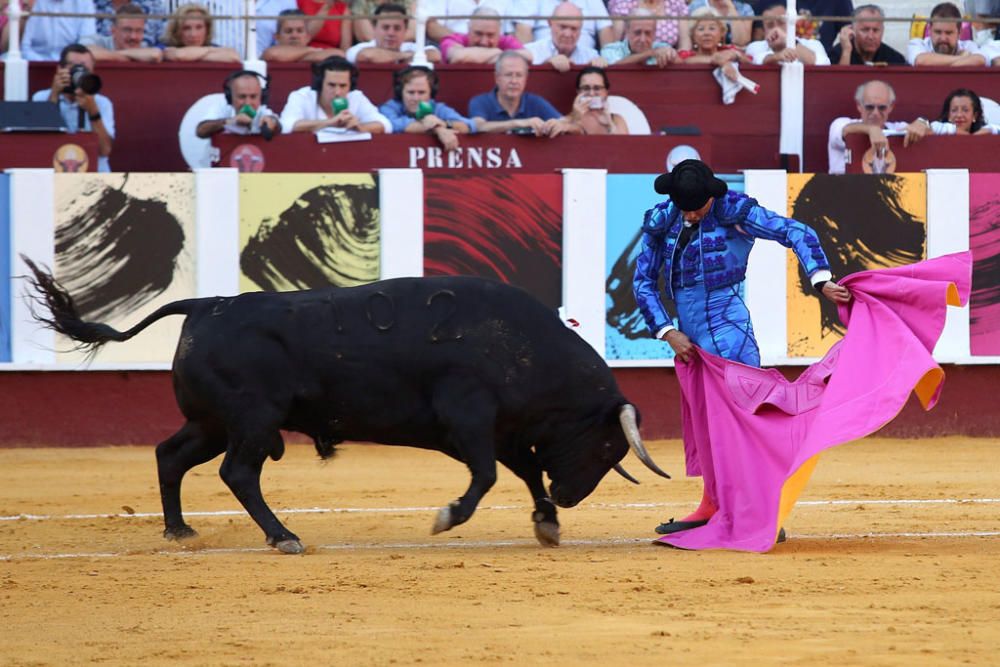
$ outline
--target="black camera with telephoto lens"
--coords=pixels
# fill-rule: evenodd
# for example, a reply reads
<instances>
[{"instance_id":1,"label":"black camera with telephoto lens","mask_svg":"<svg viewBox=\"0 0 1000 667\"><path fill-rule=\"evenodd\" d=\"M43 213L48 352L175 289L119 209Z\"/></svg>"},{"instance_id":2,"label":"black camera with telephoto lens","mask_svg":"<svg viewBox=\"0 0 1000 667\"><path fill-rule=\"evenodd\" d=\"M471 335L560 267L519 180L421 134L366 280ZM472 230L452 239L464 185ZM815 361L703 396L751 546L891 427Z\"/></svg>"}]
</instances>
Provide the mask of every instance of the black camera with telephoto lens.
<instances>
[{"instance_id":1,"label":"black camera with telephoto lens","mask_svg":"<svg viewBox=\"0 0 1000 667\"><path fill-rule=\"evenodd\" d=\"M101 79L95 74L91 72L83 65L79 64L74 64L69 70L70 83L64 89L64 93L73 94L79 88L85 93L92 95L96 94L101 88L102 84Z\"/></svg>"}]
</instances>

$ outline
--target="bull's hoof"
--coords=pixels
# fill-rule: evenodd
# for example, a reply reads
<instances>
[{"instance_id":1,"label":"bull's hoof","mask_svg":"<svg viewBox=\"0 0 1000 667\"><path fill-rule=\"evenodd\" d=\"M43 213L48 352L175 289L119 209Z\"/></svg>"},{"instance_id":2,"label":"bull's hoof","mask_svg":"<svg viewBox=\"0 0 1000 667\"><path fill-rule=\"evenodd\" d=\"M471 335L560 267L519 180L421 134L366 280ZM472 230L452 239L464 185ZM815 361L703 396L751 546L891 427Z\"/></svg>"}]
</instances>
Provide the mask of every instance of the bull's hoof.
<instances>
[{"instance_id":1,"label":"bull's hoof","mask_svg":"<svg viewBox=\"0 0 1000 667\"><path fill-rule=\"evenodd\" d=\"M289 539L276 542L271 545L282 553L295 555L304 553L305 549L301 542L296 539Z\"/></svg>"},{"instance_id":2,"label":"bull's hoof","mask_svg":"<svg viewBox=\"0 0 1000 667\"><path fill-rule=\"evenodd\" d=\"M543 521L534 524L535 535L538 541L542 546L551 547L555 547L559 546L560 540L560 527L558 523L548 522Z\"/></svg>"},{"instance_id":3,"label":"bull's hoof","mask_svg":"<svg viewBox=\"0 0 1000 667\"><path fill-rule=\"evenodd\" d=\"M194 538L198 536L197 532L189 526L185 525L177 528L166 528L163 533L165 539L173 541L179 541Z\"/></svg>"},{"instance_id":4,"label":"bull's hoof","mask_svg":"<svg viewBox=\"0 0 1000 667\"><path fill-rule=\"evenodd\" d=\"M451 505L441 508L432 527L432 534L435 535L448 530L453 527Z\"/></svg>"}]
</instances>

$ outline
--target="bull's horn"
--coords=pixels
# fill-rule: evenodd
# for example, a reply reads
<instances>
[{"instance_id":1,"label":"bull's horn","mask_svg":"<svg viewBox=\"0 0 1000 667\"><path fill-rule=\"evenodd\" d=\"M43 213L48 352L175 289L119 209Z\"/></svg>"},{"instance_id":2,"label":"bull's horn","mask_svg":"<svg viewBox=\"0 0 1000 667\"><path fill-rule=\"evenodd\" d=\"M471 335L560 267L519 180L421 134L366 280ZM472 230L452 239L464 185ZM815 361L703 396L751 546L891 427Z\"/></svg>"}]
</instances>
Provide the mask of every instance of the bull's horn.
<instances>
[{"instance_id":1,"label":"bull's horn","mask_svg":"<svg viewBox=\"0 0 1000 667\"><path fill-rule=\"evenodd\" d=\"M619 415L620 422L631 449L640 460L650 469L657 474L661 476L669 479L670 475L665 472L656 465L650 457L643 444L640 436L636 418L635 408L630 404L625 404L621 407Z\"/></svg>"},{"instance_id":2,"label":"bull's horn","mask_svg":"<svg viewBox=\"0 0 1000 667\"><path fill-rule=\"evenodd\" d=\"M628 473L620 464L616 464L613 468L615 471L627 480L637 485L641 483Z\"/></svg>"}]
</instances>

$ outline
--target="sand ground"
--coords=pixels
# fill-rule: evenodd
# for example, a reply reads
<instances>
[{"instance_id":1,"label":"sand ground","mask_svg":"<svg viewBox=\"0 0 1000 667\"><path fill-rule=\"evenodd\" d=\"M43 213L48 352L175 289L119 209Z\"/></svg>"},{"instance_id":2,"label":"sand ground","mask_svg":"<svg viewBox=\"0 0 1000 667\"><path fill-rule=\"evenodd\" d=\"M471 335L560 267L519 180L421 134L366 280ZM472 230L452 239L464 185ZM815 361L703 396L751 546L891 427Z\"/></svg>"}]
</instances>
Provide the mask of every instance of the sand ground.
<instances>
[{"instance_id":1,"label":"sand ground","mask_svg":"<svg viewBox=\"0 0 1000 667\"><path fill-rule=\"evenodd\" d=\"M767 554L683 551L651 546L652 528L661 520L686 513L700 493L700 480L656 478L630 456L625 466L644 483L634 487L612 473L580 507L560 511L564 543L557 549L541 548L533 539L527 490L506 469L470 523L438 536L429 535L436 509L462 493L468 481L464 467L439 454L404 448L346 445L332 462L321 463L308 445L291 445L283 461L265 465L264 494L274 508L336 510L279 514L309 547L305 556L281 555L264 546L263 536L217 477L217 461L191 471L184 485L185 511L202 536L184 546L162 540L160 510L152 448L0 449L0 665L378 665L439 664L648 665L991 665L1000 662L1000 478L1000 440L946 439L904 441L874 438L827 452L786 527L790 540ZM654 459L680 477L683 455L679 441L649 442Z\"/></svg>"}]
</instances>

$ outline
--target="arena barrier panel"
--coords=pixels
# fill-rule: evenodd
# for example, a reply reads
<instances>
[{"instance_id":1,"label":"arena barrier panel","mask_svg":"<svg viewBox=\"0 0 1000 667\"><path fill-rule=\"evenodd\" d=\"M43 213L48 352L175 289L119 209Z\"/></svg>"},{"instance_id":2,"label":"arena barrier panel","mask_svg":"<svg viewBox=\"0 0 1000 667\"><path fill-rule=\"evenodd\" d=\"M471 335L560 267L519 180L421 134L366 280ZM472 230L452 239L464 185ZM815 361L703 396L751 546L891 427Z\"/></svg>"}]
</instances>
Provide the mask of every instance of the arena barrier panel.
<instances>
[{"instance_id":1,"label":"arena barrier panel","mask_svg":"<svg viewBox=\"0 0 1000 667\"><path fill-rule=\"evenodd\" d=\"M9 362L11 358L10 343L11 301L10 230L9 175L0 173L0 363Z\"/></svg>"},{"instance_id":2,"label":"arena barrier panel","mask_svg":"<svg viewBox=\"0 0 1000 667\"><path fill-rule=\"evenodd\" d=\"M88 315L124 329L162 303L177 298L231 294L254 289L289 289L341 282L345 286L387 277L441 273L475 273L518 283L577 323L577 331L615 366L672 366L664 346L650 345L630 304L629 263L643 210L657 201L650 186L653 174L611 175L602 170L565 170L560 174L494 174L464 178L409 169L386 170L373 174L240 174L230 168L185 174L54 174L52 170L12 170L6 178L9 254L14 260L4 276L24 274L19 252L54 268ZM960 169L882 176L791 175L779 170L750 171L727 179L779 213L792 214L813 225L835 257L835 274L898 264L973 248L983 279L977 282L971 321L969 308L953 309L935 355L945 363L998 363L996 321L1000 292L995 288L996 240L990 224L997 206L1000 174L974 176ZM758 243L750 260L746 293L766 365L804 365L812 362L839 337L835 322L803 284L789 252L775 243ZM20 281L5 278L10 353L0 369L168 369L181 322L175 317L133 342L108 347L89 365L67 345L32 320Z\"/></svg>"}]
</instances>

